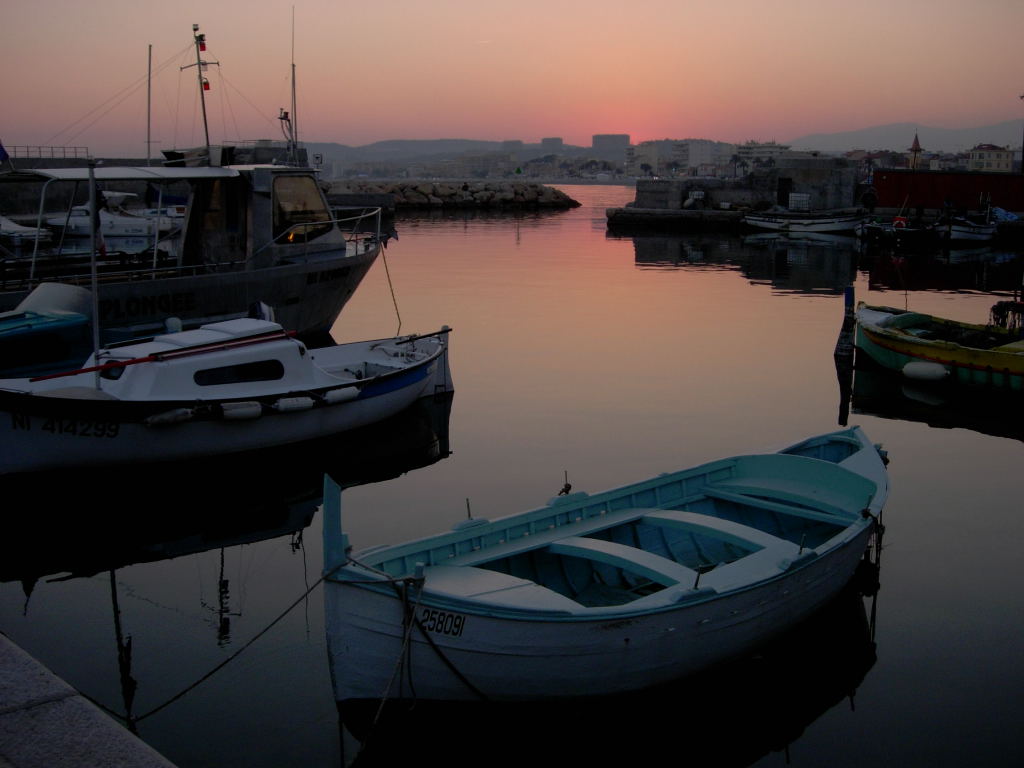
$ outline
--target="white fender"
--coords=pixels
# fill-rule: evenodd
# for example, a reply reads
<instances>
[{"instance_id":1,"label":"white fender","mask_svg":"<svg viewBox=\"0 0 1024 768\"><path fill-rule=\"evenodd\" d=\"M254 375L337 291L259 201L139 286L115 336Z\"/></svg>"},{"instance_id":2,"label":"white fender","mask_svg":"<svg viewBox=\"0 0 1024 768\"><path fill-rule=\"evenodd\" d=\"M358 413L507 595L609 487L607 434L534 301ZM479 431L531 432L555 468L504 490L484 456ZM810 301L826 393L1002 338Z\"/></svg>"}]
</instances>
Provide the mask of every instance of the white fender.
<instances>
[{"instance_id":1,"label":"white fender","mask_svg":"<svg viewBox=\"0 0 1024 768\"><path fill-rule=\"evenodd\" d=\"M262 414L262 407L260 403L255 401L241 401L221 404L222 411L225 419L235 420L259 418Z\"/></svg>"},{"instance_id":2,"label":"white fender","mask_svg":"<svg viewBox=\"0 0 1024 768\"><path fill-rule=\"evenodd\" d=\"M922 381L938 381L946 378L949 374L948 368L938 363L927 362L923 361L913 361L904 365L902 372L904 376L910 379Z\"/></svg>"}]
</instances>

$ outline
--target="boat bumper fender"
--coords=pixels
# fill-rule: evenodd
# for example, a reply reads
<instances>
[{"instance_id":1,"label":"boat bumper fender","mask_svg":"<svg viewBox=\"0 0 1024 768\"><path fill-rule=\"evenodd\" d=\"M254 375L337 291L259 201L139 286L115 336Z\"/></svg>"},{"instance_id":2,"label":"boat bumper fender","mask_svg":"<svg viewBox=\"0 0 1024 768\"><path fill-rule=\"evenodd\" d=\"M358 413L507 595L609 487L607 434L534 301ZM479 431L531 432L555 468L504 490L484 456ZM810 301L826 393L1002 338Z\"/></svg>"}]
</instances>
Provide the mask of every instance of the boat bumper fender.
<instances>
[{"instance_id":1,"label":"boat bumper fender","mask_svg":"<svg viewBox=\"0 0 1024 768\"><path fill-rule=\"evenodd\" d=\"M182 407L170 410L149 416L143 422L148 426L164 426L183 422L192 419L195 413L194 409Z\"/></svg>"},{"instance_id":2,"label":"boat bumper fender","mask_svg":"<svg viewBox=\"0 0 1024 768\"><path fill-rule=\"evenodd\" d=\"M221 403L221 407L224 419L232 420L253 419L262 416L262 406L259 402L253 401L242 401L238 402Z\"/></svg>"},{"instance_id":3,"label":"boat bumper fender","mask_svg":"<svg viewBox=\"0 0 1024 768\"><path fill-rule=\"evenodd\" d=\"M938 363L919 361L913 361L905 364L902 369L902 374L907 378L922 381L938 381L946 378L949 374L949 370L944 366Z\"/></svg>"},{"instance_id":4,"label":"boat bumper fender","mask_svg":"<svg viewBox=\"0 0 1024 768\"><path fill-rule=\"evenodd\" d=\"M334 404L354 399L360 394L360 389L355 386L347 386L341 388L335 389L325 392L323 396L324 400L327 404Z\"/></svg>"},{"instance_id":5,"label":"boat bumper fender","mask_svg":"<svg viewBox=\"0 0 1024 768\"><path fill-rule=\"evenodd\" d=\"M308 410L314 406L314 401L311 397L300 396L294 397L281 398L272 405L273 409L281 413Z\"/></svg>"}]
</instances>

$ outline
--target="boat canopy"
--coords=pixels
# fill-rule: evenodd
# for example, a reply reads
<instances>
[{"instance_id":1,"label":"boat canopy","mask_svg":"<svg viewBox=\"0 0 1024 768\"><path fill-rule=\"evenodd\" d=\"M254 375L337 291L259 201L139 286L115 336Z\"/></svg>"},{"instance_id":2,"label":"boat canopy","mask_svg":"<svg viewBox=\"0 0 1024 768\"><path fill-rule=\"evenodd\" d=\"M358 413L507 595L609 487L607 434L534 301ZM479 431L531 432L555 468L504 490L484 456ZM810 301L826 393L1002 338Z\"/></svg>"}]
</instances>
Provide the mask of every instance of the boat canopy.
<instances>
[{"instance_id":1,"label":"boat canopy","mask_svg":"<svg viewBox=\"0 0 1024 768\"><path fill-rule=\"evenodd\" d=\"M238 177L240 173L238 169L227 167L161 167L96 166L93 170L96 181L134 181L171 182L183 180L212 180ZM0 181L20 182L35 181L79 181L84 182L89 180L89 170L86 166L77 168L54 168L22 169L9 173L0 174Z\"/></svg>"}]
</instances>

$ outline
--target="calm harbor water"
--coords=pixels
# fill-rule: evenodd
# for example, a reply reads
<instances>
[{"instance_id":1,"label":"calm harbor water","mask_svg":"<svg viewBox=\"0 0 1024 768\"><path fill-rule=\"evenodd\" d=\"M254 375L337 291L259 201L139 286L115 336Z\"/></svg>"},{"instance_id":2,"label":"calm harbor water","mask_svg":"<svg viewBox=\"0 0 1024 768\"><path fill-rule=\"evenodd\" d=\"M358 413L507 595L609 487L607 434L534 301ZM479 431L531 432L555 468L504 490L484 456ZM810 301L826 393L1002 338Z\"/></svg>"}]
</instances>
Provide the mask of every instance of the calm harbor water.
<instances>
[{"instance_id":1,"label":"calm harbor water","mask_svg":"<svg viewBox=\"0 0 1024 768\"><path fill-rule=\"evenodd\" d=\"M849 285L858 299L984 323L992 304L1020 285L1022 254L985 250L937 260L862 255L848 241L801 243L709 232L685 236L608 234L603 210L633 199L630 187L565 186L584 206L570 211L519 216L432 216L398 219L398 233L345 310L333 333L341 341L451 328L454 399L314 450L145 472L73 473L4 489L7 530L0 559L0 630L93 700L118 715L129 713L140 736L180 766L338 766L355 760L360 743L339 719L332 696L321 603L320 478L326 469L342 480L344 524L356 548L408 539L447 528L466 516L496 517L541 505L569 480L575 490L597 491L722 456L779 446L849 421L889 451L891 480L878 597L848 596L798 632L760 654L680 685L594 708L416 710L397 733L382 725L357 763L384 766L409 758L428 764L548 761L557 754L596 764L653 764L665 751L710 765L1019 765L1024 613L1020 486L1024 433L1020 405L980 397L960 403L861 369L843 381L833 357Z\"/></svg>"}]
</instances>

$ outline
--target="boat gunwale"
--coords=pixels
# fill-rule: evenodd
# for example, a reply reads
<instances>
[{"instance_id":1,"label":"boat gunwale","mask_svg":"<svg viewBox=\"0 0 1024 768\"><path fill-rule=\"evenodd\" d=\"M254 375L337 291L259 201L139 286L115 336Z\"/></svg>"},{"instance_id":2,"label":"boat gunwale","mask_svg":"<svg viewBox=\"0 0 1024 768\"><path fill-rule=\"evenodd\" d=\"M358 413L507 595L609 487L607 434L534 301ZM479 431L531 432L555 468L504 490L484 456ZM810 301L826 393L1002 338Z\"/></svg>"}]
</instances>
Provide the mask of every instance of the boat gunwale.
<instances>
[{"instance_id":1,"label":"boat gunwale","mask_svg":"<svg viewBox=\"0 0 1024 768\"><path fill-rule=\"evenodd\" d=\"M793 559L791 563L774 574L754 579L720 590L708 586L675 584L647 597L661 598L653 601L642 598L618 605L586 606L581 604L572 610L526 606L500 605L476 599L432 592L428 587L414 592L418 607L453 611L483 618L543 624L554 622L603 624L609 621L623 621L683 610L733 597L797 577L805 570L826 560L831 560L864 536L864 545L858 545L858 553L866 546L867 538L875 529L876 521L868 517L849 525L818 549L829 545L824 556L805 553ZM395 579L375 572L363 564L350 561L324 578L325 585L366 590L391 599L401 599ZM342 578L344 572L354 576L350 579Z\"/></svg>"}]
</instances>

